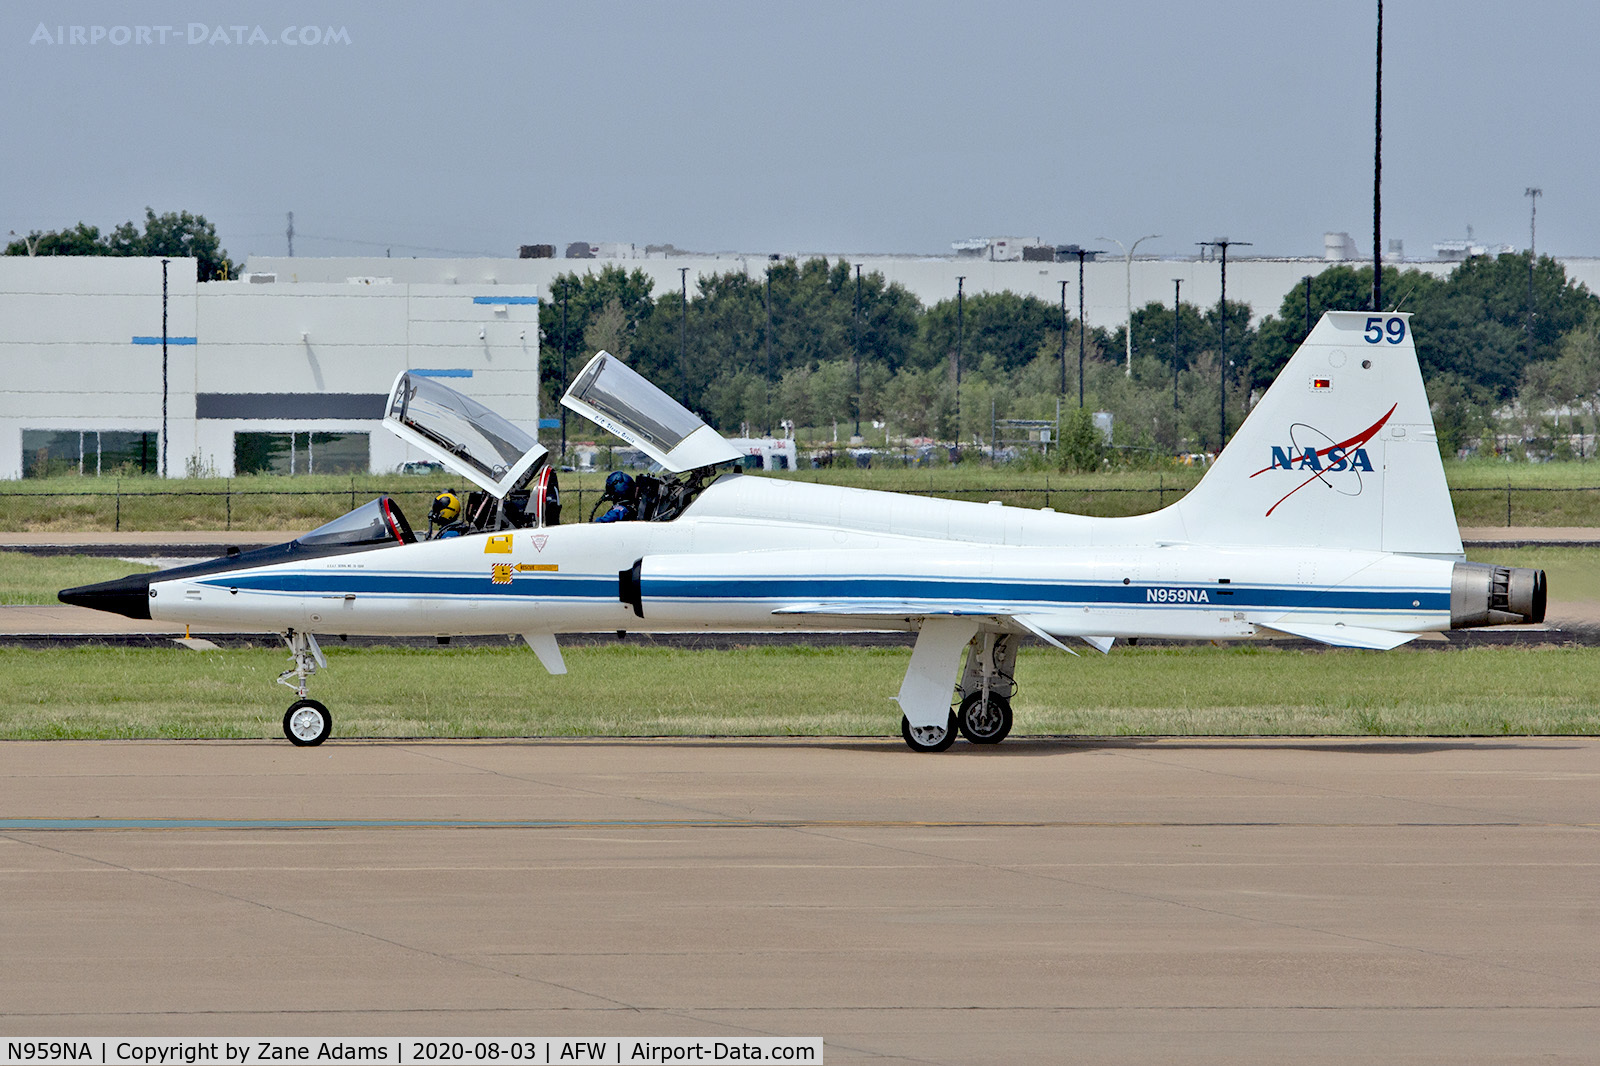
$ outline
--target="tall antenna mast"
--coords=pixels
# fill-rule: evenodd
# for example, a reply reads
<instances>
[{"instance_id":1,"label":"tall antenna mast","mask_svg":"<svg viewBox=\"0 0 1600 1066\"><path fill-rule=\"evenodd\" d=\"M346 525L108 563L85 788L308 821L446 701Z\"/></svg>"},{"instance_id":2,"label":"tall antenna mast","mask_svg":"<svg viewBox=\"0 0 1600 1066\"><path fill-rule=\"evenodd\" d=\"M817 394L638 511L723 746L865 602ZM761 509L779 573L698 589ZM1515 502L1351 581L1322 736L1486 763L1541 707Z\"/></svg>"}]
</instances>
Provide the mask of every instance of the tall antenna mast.
<instances>
[{"instance_id":1,"label":"tall antenna mast","mask_svg":"<svg viewBox=\"0 0 1600 1066\"><path fill-rule=\"evenodd\" d=\"M1382 312L1382 290L1381 271L1382 261L1381 238L1381 153L1382 83L1383 0L1377 0L1376 72L1375 93L1375 146L1373 227L1374 269L1372 311Z\"/></svg>"}]
</instances>

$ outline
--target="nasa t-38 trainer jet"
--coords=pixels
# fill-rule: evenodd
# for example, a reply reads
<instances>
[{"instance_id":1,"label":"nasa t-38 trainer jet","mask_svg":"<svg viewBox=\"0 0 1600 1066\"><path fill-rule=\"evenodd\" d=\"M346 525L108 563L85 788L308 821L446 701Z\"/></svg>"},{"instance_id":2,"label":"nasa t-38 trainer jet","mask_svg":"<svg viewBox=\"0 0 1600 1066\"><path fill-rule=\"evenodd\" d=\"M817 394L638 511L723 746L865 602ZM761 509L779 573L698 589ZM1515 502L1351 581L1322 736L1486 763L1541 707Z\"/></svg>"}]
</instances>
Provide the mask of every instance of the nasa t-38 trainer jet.
<instances>
[{"instance_id":1,"label":"nasa t-38 trainer jet","mask_svg":"<svg viewBox=\"0 0 1600 1066\"><path fill-rule=\"evenodd\" d=\"M1076 641L1107 653L1117 637L1223 641L1291 637L1351 648L1391 649L1426 633L1456 628L1543 621L1546 597L1544 572L1465 562L1406 314L1330 312L1323 317L1195 489L1169 508L1136 517L1097 518L741 475L734 446L616 358L601 351L582 370L562 402L651 456L661 471L639 477L619 522L562 522L556 472L536 440L484 406L432 379L402 373L390 393L385 425L478 487L451 524L420 539L386 496L285 545L61 592L62 601L159 621L282 632L294 663L278 680L297 691L283 728L294 744L319 744L331 731L331 714L307 694L307 677L326 664L313 633L432 636L519 633L553 675L566 671L556 637L563 632L819 629L916 631L916 643L898 695L903 738L914 751L944 751L960 733L975 744L999 743L1010 732L1017 644L1029 635L1065 651Z\"/></svg>"}]
</instances>

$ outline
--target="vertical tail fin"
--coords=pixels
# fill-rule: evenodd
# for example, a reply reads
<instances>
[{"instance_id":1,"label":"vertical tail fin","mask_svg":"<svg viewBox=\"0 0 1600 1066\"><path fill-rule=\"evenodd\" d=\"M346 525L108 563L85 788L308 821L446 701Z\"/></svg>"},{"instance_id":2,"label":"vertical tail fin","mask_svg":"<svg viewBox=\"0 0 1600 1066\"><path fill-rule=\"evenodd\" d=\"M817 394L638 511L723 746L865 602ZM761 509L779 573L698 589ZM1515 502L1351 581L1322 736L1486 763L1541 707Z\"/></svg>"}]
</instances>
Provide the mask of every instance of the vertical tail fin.
<instances>
[{"instance_id":1,"label":"vertical tail fin","mask_svg":"<svg viewBox=\"0 0 1600 1066\"><path fill-rule=\"evenodd\" d=\"M1175 506L1189 539L1210 543L1270 546L1310 545L1433 555L1461 555L1462 548L1410 329L1409 314L1328 311L1292 357L1198 486Z\"/></svg>"}]
</instances>

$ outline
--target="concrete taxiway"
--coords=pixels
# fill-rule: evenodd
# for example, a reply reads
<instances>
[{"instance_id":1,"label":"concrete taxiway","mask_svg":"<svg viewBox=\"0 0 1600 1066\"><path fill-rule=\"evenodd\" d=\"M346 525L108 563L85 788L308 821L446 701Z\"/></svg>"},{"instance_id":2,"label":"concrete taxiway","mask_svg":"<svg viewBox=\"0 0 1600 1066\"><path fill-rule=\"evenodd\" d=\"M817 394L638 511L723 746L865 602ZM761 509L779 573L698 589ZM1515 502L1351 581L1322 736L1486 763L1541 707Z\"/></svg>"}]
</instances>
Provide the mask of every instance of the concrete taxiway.
<instances>
[{"instance_id":1,"label":"concrete taxiway","mask_svg":"<svg viewBox=\"0 0 1600 1066\"><path fill-rule=\"evenodd\" d=\"M0 744L0 1027L6 1035L362 1035L823 1036L829 1063L1157 1062L1273 1063L1594 1061L1600 1026L1600 740L1567 738L1423 739L1080 740L1015 738L998 747L918 757L895 739L793 739L376 743L81 742Z\"/></svg>"}]
</instances>

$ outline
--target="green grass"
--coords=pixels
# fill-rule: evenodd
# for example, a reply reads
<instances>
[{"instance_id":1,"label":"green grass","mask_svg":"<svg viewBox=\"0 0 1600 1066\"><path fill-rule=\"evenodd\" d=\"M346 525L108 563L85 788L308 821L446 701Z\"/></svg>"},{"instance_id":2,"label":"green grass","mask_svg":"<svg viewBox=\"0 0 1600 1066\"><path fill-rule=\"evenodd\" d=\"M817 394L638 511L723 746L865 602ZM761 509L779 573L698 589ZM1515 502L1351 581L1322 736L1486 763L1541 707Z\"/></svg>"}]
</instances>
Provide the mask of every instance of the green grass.
<instances>
[{"instance_id":1,"label":"green grass","mask_svg":"<svg viewBox=\"0 0 1600 1066\"><path fill-rule=\"evenodd\" d=\"M0 605L43 605L59 603L56 593L61 589L116 579L132 573L153 571L154 567L112 558L81 556L43 556L14 551L0 551Z\"/></svg>"},{"instance_id":2,"label":"green grass","mask_svg":"<svg viewBox=\"0 0 1600 1066\"><path fill-rule=\"evenodd\" d=\"M1504 487L1508 482L1515 488L1593 488L1600 485L1600 461L1593 460L1540 463L1510 462L1494 459L1472 459L1446 462L1444 466L1449 484L1453 487Z\"/></svg>"},{"instance_id":3,"label":"green grass","mask_svg":"<svg viewBox=\"0 0 1600 1066\"><path fill-rule=\"evenodd\" d=\"M1553 546L1509 549L1474 549L1467 552L1469 561L1492 563L1503 566L1539 568L1546 571L1551 605L1581 602L1600 602L1600 550L1578 547Z\"/></svg>"},{"instance_id":4,"label":"green grass","mask_svg":"<svg viewBox=\"0 0 1600 1066\"><path fill-rule=\"evenodd\" d=\"M416 524L424 524L430 499L440 488L463 488L461 478L394 475L376 477L263 475L236 479L79 478L75 476L0 482L0 530L274 530L299 533L341 515L358 504L381 494L393 495ZM1114 470L1091 475L969 463L911 469L900 468L803 470L771 476L884 490L926 493L968 500L998 499L1015 505L1102 516L1138 514L1172 503L1199 480L1201 470L1177 466L1162 470ZM1464 526L1507 525L1507 488L1510 484L1510 524L1600 526L1600 462L1523 464L1471 461L1445 464L1459 521ZM562 475L569 521L586 517L606 471Z\"/></svg>"},{"instance_id":5,"label":"green grass","mask_svg":"<svg viewBox=\"0 0 1600 1066\"><path fill-rule=\"evenodd\" d=\"M895 735L900 713L889 697L897 690L910 653L906 649L792 648L690 651L623 645L567 648L568 676L548 677L525 648L343 649L329 642L330 670L313 678L312 693L331 707L338 737L423 737L729 735ZM1119 648L1109 657L1026 650L1018 664L1017 734L1098 735L1502 735L1600 733L1600 707L1592 679L1600 675L1600 650L1583 648L1493 649L1386 653L1204 647L1179 649ZM272 682L288 658L276 649L197 652L174 649L0 649L0 667L8 681L0 701L0 738L279 738L282 713L293 696Z\"/></svg>"}]
</instances>

